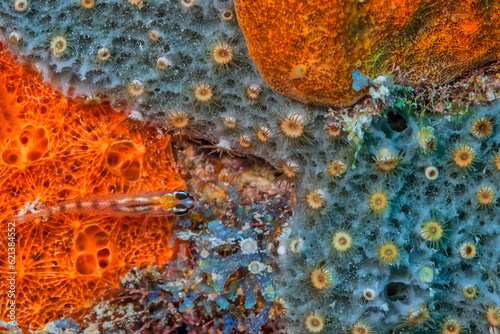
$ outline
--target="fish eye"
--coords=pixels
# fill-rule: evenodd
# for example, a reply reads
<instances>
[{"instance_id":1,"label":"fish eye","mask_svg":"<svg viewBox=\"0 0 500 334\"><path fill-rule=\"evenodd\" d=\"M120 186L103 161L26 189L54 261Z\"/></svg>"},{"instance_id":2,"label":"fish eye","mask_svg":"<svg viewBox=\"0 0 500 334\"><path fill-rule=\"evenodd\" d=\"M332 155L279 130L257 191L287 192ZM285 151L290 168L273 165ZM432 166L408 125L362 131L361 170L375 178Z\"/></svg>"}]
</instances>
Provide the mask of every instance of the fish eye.
<instances>
[{"instance_id":1,"label":"fish eye","mask_svg":"<svg viewBox=\"0 0 500 334\"><path fill-rule=\"evenodd\" d=\"M182 204L177 204L175 207L175 209L181 210L185 209L189 209L188 208L186 205Z\"/></svg>"},{"instance_id":2,"label":"fish eye","mask_svg":"<svg viewBox=\"0 0 500 334\"><path fill-rule=\"evenodd\" d=\"M174 214L178 215L182 215L187 213L189 212L189 208L185 205L181 204L177 204L173 210Z\"/></svg>"},{"instance_id":3,"label":"fish eye","mask_svg":"<svg viewBox=\"0 0 500 334\"><path fill-rule=\"evenodd\" d=\"M188 198L188 194L182 191L177 191L175 194L176 199L181 200L186 200L184 199Z\"/></svg>"}]
</instances>

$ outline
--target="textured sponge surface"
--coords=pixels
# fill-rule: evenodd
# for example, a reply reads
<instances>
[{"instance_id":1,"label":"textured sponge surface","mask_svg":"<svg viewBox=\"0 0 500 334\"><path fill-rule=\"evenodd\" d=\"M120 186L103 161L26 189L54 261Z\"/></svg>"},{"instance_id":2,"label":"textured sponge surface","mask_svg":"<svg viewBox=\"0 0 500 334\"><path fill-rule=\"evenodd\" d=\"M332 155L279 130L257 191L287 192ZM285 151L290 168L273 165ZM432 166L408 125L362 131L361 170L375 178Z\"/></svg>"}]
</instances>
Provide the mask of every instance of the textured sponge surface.
<instances>
[{"instance_id":1,"label":"textured sponge surface","mask_svg":"<svg viewBox=\"0 0 500 334\"><path fill-rule=\"evenodd\" d=\"M498 27L498 19L500 15L500 6L497 2L463 1L458 4L455 0L439 1L386 0L378 1L339 1L305 0L269 1L235 0L239 22L246 39L249 52L264 80L274 89L282 94L306 103L341 106L349 106L366 94L367 90L357 91L352 88L352 73L357 69L372 78L399 69L404 75L407 83L443 85L463 72L500 58Z\"/></svg>"},{"instance_id":2,"label":"textured sponge surface","mask_svg":"<svg viewBox=\"0 0 500 334\"><path fill-rule=\"evenodd\" d=\"M499 104L478 108L475 115L449 119L426 117L417 119L414 114L389 113L388 117L374 121L365 137L363 148L358 154L355 169L348 169L343 176L329 181L322 177L304 181L319 191L328 203L318 215L300 214L300 207L293 220L293 229L288 241L289 251L285 261L286 270L281 279L285 286L282 291L297 316L296 321L302 323L299 315L305 317L313 311L322 311L325 317L341 322L334 327L340 331L350 329L357 321L366 323L376 332L385 332L401 324L403 333L432 333L431 329L425 325L412 329L411 323L403 325L410 315L421 307L432 305L432 319L438 323L442 314L459 320L463 329L468 327L472 333L487 333L487 325L477 320L485 318L483 305L499 305L498 292L498 247L499 237L498 212L499 170L493 162L499 154L500 136L497 124L488 138L479 139L473 135L473 125L480 119L497 120ZM334 286L325 293L317 293L311 286L311 276L303 263L313 267L322 266L335 273ZM474 151L474 167L467 170L461 169L453 160L455 150L465 145ZM376 215L370 207L370 193L377 189L384 189L389 201L386 211ZM426 154L418 141L420 130L430 125L434 130L436 149ZM400 167L390 175L377 168L376 160L390 155L401 154ZM340 231L348 232L352 238L352 250L342 255L334 246L334 235ZM340 159L342 155L339 148L315 154L324 157L316 160L317 169L327 170L322 161ZM480 205L478 194L481 187L489 187L494 191L491 206ZM381 252L381 246L391 242L398 250L398 257L393 261L385 261L393 254ZM478 295L471 299L462 292L468 284L477 288ZM436 179L427 178L425 171L428 166L435 166L440 173ZM302 191L302 208L308 206L307 189ZM434 224L425 229L429 222L437 222L441 226L433 229ZM315 175L314 168L307 170L306 175ZM467 243L475 250L467 250ZM372 291L368 299L366 291ZM475 254L468 259L467 254Z\"/></svg>"},{"instance_id":3,"label":"textured sponge surface","mask_svg":"<svg viewBox=\"0 0 500 334\"><path fill-rule=\"evenodd\" d=\"M16 301L16 319L23 330L41 330L48 322L68 317L80 320L96 302L119 291L121 277L135 266L160 265L175 256L179 246L172 238L174 217L120 217L97 214L57 214L16 223L9 221L9 217L28 210L39 210L56 205L61 202L85 196L123 194L162 190L177 190L185 188L185 183L177 171L170 144L170 137L151 127L136 129L127 120L126 116L104 104L94 108L66 98L43 85L36 72L23 68L9 57L9 52L0 52L0 116L4 122L0 127L0 206L1 210L0 275L7 278L16 273L14 298L4 289L0 298L1 305L6 305L11 299ZM0 319L8 322L9 309L1 308Z\"/></svg>"}]
</instances>

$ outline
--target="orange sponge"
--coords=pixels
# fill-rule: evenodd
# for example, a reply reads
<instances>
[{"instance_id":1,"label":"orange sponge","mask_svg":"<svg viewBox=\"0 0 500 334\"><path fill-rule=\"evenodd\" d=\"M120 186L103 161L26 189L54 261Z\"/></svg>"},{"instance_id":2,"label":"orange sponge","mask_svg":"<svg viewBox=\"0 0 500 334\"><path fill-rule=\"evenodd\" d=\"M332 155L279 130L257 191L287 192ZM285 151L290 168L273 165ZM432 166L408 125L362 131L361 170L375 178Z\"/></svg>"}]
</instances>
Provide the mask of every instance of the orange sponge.
<instances>
[{"instance_id":1,"label":"orange sponge","mask_svg":"<svg viewBox=\"0 0 500 334\"><path fill-rule=\"evenodd\" d=\"M321 105L346 106L353 104L367 93L367 88L356 92L352 87L352 73L356 69L373 79L382 74L397 70L411 84L441 85L453 79L463 72L500 58L500 1L458 0L374 0L370 1L350 0L286 0L280 1L258 0L235 0L238 21L243 31L250 55L264 80L274 89L280 93L303 102Z\"/></svg>"},{"instance_id":2,"label":"orange sponge","mask_svg":"<svg viewBox=\"0 0 500 334\"><path fill-rule=\"evenodd\" d=\"M175 217L127 217L75 214L60 214L15 225L5 219L28 207L37 207L33 202L39 197L38 203L51 207L61 201L84 196L111 194L134 193L162 190L177 190L185 188L185 182L177 172L171 148L169 136L160 134L157 128L149 127L133 128L126 117L105 104L93 108L65 98L42 84L36 73L20 66L7 55L4 49L0 54L0 217L0 288L0 320L8 322L15 319L23 329L41 330L47 322L70 316L78 320L97 302L119 291L121 278L131 267L162 263L174 257L180 245L171 240ZM15 302L15 310L5 308L11 301ZM7 284L6 278L14 277L15 284ZM15 243L15 247L9 247L9 241Z\"/></svg>"}]
</instances>

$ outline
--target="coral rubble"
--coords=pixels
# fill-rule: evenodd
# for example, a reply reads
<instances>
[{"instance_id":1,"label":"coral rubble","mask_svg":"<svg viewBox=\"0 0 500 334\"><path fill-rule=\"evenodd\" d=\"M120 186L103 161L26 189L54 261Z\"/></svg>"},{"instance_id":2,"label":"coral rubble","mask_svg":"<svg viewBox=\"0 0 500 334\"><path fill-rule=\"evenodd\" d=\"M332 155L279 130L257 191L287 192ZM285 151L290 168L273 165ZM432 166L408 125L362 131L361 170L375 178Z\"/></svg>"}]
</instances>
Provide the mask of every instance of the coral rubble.
<instances>
[{"instance_id":1,"label":"coral rubble","mask_svg":"<svg viewBox=\"0 0 500 334\"><path fill-rule=\"evenodd\" d=\"M281 318L275 311L277 302L275 270L279 270L277 263L278 247L291 228L286 223L291 214L293 192L276 185L273 169L262 161L225 156L220 158L187 142L177 143L182 175L187 179L189 192L199 199L199 203L190 216L181 217L178 224L181 228L174 232L177 238L184 240L190 244L163 268L152 266L133 269L121 279L125 290L115 298L103 300L88 315L87 328L99 328L111 332L122 329L134 332L143 330L152 332L227 333L259 332L262 327L277 328ZM63 328L61 322L55 321L46 328Z\"/></svg>"}]
</instances>

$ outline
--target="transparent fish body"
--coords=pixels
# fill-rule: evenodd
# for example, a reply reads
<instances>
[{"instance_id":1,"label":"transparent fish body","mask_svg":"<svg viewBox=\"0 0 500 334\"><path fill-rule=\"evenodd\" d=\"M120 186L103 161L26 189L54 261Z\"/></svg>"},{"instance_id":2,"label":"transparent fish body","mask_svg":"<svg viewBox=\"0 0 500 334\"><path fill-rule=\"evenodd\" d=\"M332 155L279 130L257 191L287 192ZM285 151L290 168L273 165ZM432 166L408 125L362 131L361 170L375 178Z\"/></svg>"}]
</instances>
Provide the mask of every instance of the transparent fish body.
<instances>
[{"instance_id":1,"label":"transparent fish body","mask_svg":"<svg viewBox=\"0 0 500 334\"><path fill-rule=\"evenodd\" d=\"M20 223L32 220L41 217L45 218L55 214L75 213L82 214L123 215L127 216L140 215L183 215L188 213L194 206L194 200L190 195L183 191L175 191L163 190L163 191L139 193L137 194L124 194L102 195L81 197L61 202L49 207L36 209L38 199L15 216L10 217L10 221ZM26 211L31 211L31 213L26 213Z\"/></svg>"}]
</instances>

